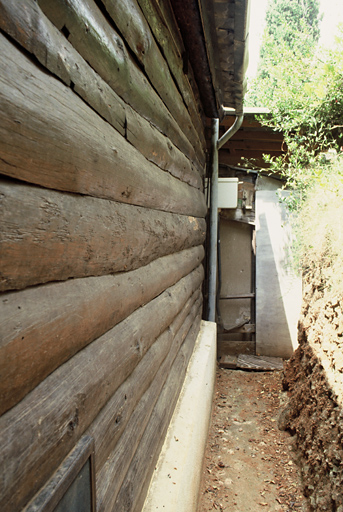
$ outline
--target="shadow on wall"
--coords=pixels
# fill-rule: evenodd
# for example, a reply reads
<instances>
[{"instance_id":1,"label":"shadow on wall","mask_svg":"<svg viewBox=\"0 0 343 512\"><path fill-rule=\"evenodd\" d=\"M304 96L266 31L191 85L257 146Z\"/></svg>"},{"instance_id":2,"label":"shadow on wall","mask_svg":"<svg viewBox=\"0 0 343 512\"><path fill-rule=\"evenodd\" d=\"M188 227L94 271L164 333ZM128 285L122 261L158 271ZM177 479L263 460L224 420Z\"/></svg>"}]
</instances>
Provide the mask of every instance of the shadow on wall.
<instances>
[{"instance_id":1,"label":"shadow on wall","mask_svg":"<svg viewBox=\"0 0 343 512\"><path fill-rule=\"evenodd\" d=\"M280 196L288 193L271 185L272 190L263 190L264 183L258 187L263 189L256 192L256 217L257 221L256 232L256 354L289 358L297 347L297 323L300 315L302 292L301 277L297 276L290 260L290 249L292 242L292 232L289 218L284 204L280 202ZM267 178L269 187L274 180ZM279 187L279 183L275 186Z\"/></svg>"}]
</instances>

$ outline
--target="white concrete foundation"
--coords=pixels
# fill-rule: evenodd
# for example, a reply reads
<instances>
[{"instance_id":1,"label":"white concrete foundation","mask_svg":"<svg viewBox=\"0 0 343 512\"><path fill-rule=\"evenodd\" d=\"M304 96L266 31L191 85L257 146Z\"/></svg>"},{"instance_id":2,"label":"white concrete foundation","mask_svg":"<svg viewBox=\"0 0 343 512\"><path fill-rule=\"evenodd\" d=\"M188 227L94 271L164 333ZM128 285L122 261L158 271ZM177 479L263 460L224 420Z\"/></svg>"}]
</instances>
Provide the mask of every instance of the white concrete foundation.
<instances>
[{"instance_id":1,"label":"white concrete foundation","mask_svg":"<svg viewBox=\"0 0 343 512\"><path fill-rule=\"evenodd\" d=\"M184 384L180 394L154 474L151 481L147 497L142 512L158 511L169 512L196 512L200 486L203 460L207 439L210 420L215 380L216 362L216 323L202 321L201 327L189 365Z\"/></svg>"}]
</instances>

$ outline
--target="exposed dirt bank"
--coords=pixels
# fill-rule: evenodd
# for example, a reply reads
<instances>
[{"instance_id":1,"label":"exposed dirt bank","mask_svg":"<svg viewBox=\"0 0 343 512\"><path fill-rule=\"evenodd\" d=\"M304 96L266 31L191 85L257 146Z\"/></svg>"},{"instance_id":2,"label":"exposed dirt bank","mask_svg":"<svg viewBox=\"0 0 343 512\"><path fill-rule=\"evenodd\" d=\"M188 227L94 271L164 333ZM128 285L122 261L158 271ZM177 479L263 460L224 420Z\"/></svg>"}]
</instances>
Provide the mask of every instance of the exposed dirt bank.
<instances>
[{"instance_id":1,"label":"exposed dirt bank","mask_svg":"<svg viewBox=\"0 0 343 512\"><path fill-rule=\"evenodd\" d=\"M309 272L305 279L304 296L302 314L299 324L299 338L300 346L290 360L286 368L284 380L284 388L289 390L290 400L283 419L283 427L288 429L294 434L301 467L305 493L309 498L311 511L320 512L324 511L343 512L343 340L343 297L324 290L321 274L318 270L315 274Z\"/></svg>"},{"instance_id":2,"label":"exposed dirt bank","mask_svg":"<svg viewBox=\"0 0 343 512\"><path fill-rule=\"evenodd\" d=\"M302 494L299 474L293 458L292 439L288 433L278 430L277 423L280 405L285 397L281 387L282 372L247 372L235 370L219 369L217 373L217 380L211 427L205 457L204 472L198 512L207 512L215 510L230 512L259 512L306 511L305 499Z\"/></svg>"}]
</instances>

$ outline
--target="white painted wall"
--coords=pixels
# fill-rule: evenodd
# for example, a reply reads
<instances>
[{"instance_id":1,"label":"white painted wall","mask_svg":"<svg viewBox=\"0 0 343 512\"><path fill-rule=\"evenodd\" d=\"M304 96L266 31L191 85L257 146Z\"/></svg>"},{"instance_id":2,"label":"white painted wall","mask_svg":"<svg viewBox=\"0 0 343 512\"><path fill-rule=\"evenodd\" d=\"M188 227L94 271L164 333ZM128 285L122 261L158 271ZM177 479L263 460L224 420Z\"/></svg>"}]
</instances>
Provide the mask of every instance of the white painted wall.
<instances>
[{"instance_id":1,"label":"white painted wall","mask_svg":"<svg viewBox=\"0 0 343 512\"><path fill-rule=\"evenodd\" d=\"M295 273L291 260L290 247L292 239L292 233L288 213L284 204L280 202L280 197L284 197L289 193L280 188L280 182L272 178L258 177L256 196L256 354L289 358L297 346L297 325L300 313L302 293L301 277Z\"/></svg>"}]
</instances>

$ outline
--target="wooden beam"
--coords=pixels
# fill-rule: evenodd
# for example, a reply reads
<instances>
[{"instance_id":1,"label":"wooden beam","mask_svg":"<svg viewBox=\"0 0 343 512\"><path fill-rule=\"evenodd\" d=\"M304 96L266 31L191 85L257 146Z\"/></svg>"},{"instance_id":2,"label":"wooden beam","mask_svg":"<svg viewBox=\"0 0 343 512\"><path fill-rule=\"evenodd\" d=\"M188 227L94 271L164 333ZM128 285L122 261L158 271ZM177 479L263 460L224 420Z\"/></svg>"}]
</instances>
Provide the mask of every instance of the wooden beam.
<instances>
[{"instance_id":1,"label":"wooden beam","mask_svg":"<svg viewBox=\"0 0 343 512\"><path fill-rule=\"evenodd\" d=\"M126 136L128 141L134 146L149 160L182 181L196 188L202 189L202 177L203 172L199 172L193 163L175 146L171 142L167 137L163 135L153 126L140 116L131 108L127 108L127 131Z\"/></svg>"},{"instance_id":2,"label":"wooden beam","mask_svg":"<svg viewBox=\"0 0 343 512\"><path fill-rule=\"evenodd\" d=\"M222 151L222 149L219 153L219 164L228 165L232 165L236 166L240 164L244 168L244 159L248 159L251 158L255 159L254 165L257 167L261 167L263 168L268 167L264 161L262 157L263 153L262 151L238 152L231 154L227 151ZM274 156L280 156L279 152L275 153L265 152Z\"/></svg>"},{"instance_id":3,"label":"wooden beam","mask_svg":"<svg viewBox=\"0 0 343 512\"><path fill-rule=\"evenodd\" d=\"M190 66L186 74L184 70L184 62L185 50L182 38L169 2L160 2L156 0L138 0L139 5L149 25L154 37L162 51L169 66L170 70L188 108L194 124L201 138L202 145L205 145L204 127L200 109L201 105L198 89ZM204 160L200 163L204 164Z\"/></svg>"},{"instance_id":4,"label":"wooden beam","mask_svg":"<svg viewBox=\"0 0 343 512\"><path fill-rule=\"evenodd\" d=\"M33 0L11 1L0 0L0 25L1 29L32 55L36 57L39 63L60 79L69 87L73 87L74 91L82 97L84 101L109 122L123 135L125 135L125 104L119 96L112 89L89 65L65 38L61 32L47 19L40 9L37 2Z\"/></svg>"},{"instance_id":5,"label":"wooden beam","mask_svg":"<svg viewBox=\"0 0 343 512\"><path fill-rule=\"evenodd\" d=\"M205 220L188 216L184 216L83 196L78 196L0 180L2 228L0 236L1 260L1 273L0 290L20 289L32 285L71 278L101 275L136 269L151 262L159 257L202 244L205 236Z\"/></svg>"},{"instance_id":6,"label":"wooden beam","mask_svg":"<svg viewBox=\"0 0 343 512\"><path fill-rule=\"evenodd\" d=\"M277 142L266 140L262 141L256 140L231 140L226 145L227 149L232 150L242 150L246 151L253 150L257 150L265 152L271 151L275 152L276 151L285 152L287 149L286 145L281 141Z\"/></svg>"},{"instance_id":7,"label":"wooden beam","mask_svg":"<svg viewBox=\"0 0 343 512\"><path fill-rule=\"evenodd\" d=\"M99 512L104 512L108 510L129 510L136 511L141 510L147 489L170 421L184 378L187 367L199 329L200 314L192 327L176 358L150 417L149 421L144 430L140 427L145 416L146 401L142 402L136 409L130 423L129 428L124 432L127 450L138 432L141 437L117 496L113 495L109 486L107 494L102 502L98 501ZM112 471L107 474L112 477L111 484L115 484L116 454L109 460L108 469L111 464ZM128 460L133 450L130 450L127 456ZM125 464L125 458L122 454L122 458Z\"/></svg>"},{"instance_id":8,"label":"wooden beam","mask_svg":"<svg viewBox=\"0 0 343 512\"><path fill-rule=\"evenodd\" d=\"M97 459L97 480L98 502L102 502L106 493L110 493L112 500L118 492L136 448L139 443L139 433L144 431L144 422L146 424L167 377L174 360L192 325L196 323L196 318L202 303L201 293L198 289L188 300L185 306L175 319L167 330L162 333L132 373L114 394L87 431L95 440ZM146 403L145 414L141 425L133 439L126 431L132 429L131 417L142 400ZM109 458L115 458L117 462L111 461L109 464Z\"/></svg>"},{"instance_id":9,"label":"wooden beam","mask_svg":"<svg viewBox=\"0 0 343 512\"><path fill-rule=\"evenodd\" d=\"M162 257L139 269L113 276L92 277L83 279L74 279L64 282L29 288L20 292L6 293L2 295L0 305L0 316L3 320L0 325L0 415L17 403L53 371L80 350L112 328L139 307L147 303L190 272L200 264L205 252L202 245L179 253Z\"/></svg>"},{"instance_id":10,"label":"wooden beam","mask_svg":"<svg viewBox=\"0 0 343 512\"><path fill-rule=\"evenodd\" d=\"M229 141L246 140L257 140L278 141L283 142L283 134L278 132L263 131L257 130L248 130L242 129L237 132L233 136Z\"/></svg>"},{"instance_id":11,"label":"wooden beam","mask_svg":"<svg viewBox=\"0 0 343 512\"><path fill-rule=\"evenodd\" d=\"M116 81L109 83L92 70L90 66L53 24L44 15L35 0L14 0L10 2L0 0L0 25L1 29L29 52L33 54L43 66L57 76L69 86L73 87L78 94L107 120L113 124L121 133L125 133L125 116L123 99L147 120L152 122L164 135L168 135L175 145L193 161L198 163L198 170L202 172L204 163L204 154L199 160L194 149L160 99L145 79L142 83L142 74L137 70L134 64L131 69L134 76L129 80L130 76L125 71L127 63L124 56L121 63L124 68L123 77L126 82L121 85ZM117 43L121 44L120 39L116 38L111 47ZM110 68L111 73L115 68L112 61ZM121 50L115 56L120 59ZM33 74L38 73L36 66Z\"/></svg>"},{"instance_id":12,"label":"wooden beam","mask_svg":"<svg viewBox=\"0 0 343 512\"><path fill-rule=\"evenodd\" d=\"M107 11L118 28L122 36L143 67L150 81L177 122L186 132L189 131L193 138L197 139L200 145L205 146L204 131L199 115L191 117L188 111L183 99L169 69L168 63L163 56L153 35L147 21L136 0L131 0L129 3L125 0L104 0L104 4ZM192 111L195 115L194 103ZM180 82L183 86L184 81Z\"/></svg>"},{"instance_id":13,"label":"wooden beam","mask_svg":"<svg viewBox=\"0 0 343 512\"><path fill-rule=\"evenodd\" d=\"M19 511L28 502L46 481L91 424L108 401L118 388L129 376L156 340L168 327L183 308L188 299L201 284L203 279L203 269L200 267L131 315L104 335L89 345L56 370L14 407L0 417L0 458L7 463L0 466L0 507L3 512Z\"/></svg>"},{"instance_id":14,"label":"wooden beam","mask_svg":"<svg viewBox=\"0 0 343 512\"><path fill-rule=\"evenodd\" d=\"M201 145L190 119L179 118L176 110L175 103L171 101L173 91L168 91L168 95L164 92L161 98L150 84L136 64L127 49L124 41L108 22L93 0L40 0L39 4L42 10L60 31L64 26L68 33L68 41L121 98L133 108L151 122L162 117L180 128L185 135L184 149L188 151L188 156L193 160L197 160L197 153L201 154ZM164 85L168 88L168 81ZM163 100L167 101L166 105Z\"/></svg>"},{"instance_id":15,"label":"wooden beam","mask_svg":"<svg viewBox=\"0 0 343 512\"><path fill-rule=\"evenodd\" d=\"M240 354L237 360L237 366L238 368L254 370L255 371L270 371L277 370L282 371L284 368L283 360L279 357L259 356L250 355L246 354Z\"/></svg>"},{"instance_id":16,"label":"wooden beam","mask_svg":"<svg viewBox=\"0 0 343 512\"><path fill-rule=\"evenodd\" d=\"M3 174L50 188L100 197L149 207L163 210L198 216L205 216L206 207L202 192L175 178L149 162L111 126L90 109L67 87L35 67L33 63L1 35L0 40L0 101L1 109L0 120L0 170ZM187 179L195 175L186 171ZM195 176L194 184L199 184Z\"/></svg>"},{"instance_id":17,"label":"wooden beam","mask_svg":"<svg viewBox=\"0 0 343 512\"><path fill-rule=\"evenodd\" d=\"M122 135L126 135L129 141L149 160L183 181L200 188L200 175L186 156L163 134L146 120L140 116L113 91L106 82L99 77L88 64L65 39L63 35L51 24L41 12L36 3L32 7L32 11L36 17L36 24L40 26L42 30L31 33L28 26L23 17L27 11L22 8L18 14L17 25L19 32L14 34L15 38L25 45L27 49L35 54L40 61L45 63L49 70L61 79L68 86L73 86L73 90L90 106ZM32 73L40 75L39 70L33 68ZM140 137L136 138L137 126L139 126ZM63 60L58 57L63 47ZM45 32L49 33L49 38L42 37ZM24 40L23 34L27 36ZM25 4L29 1L24 0Z\"/></svg>"}]
</instances>

